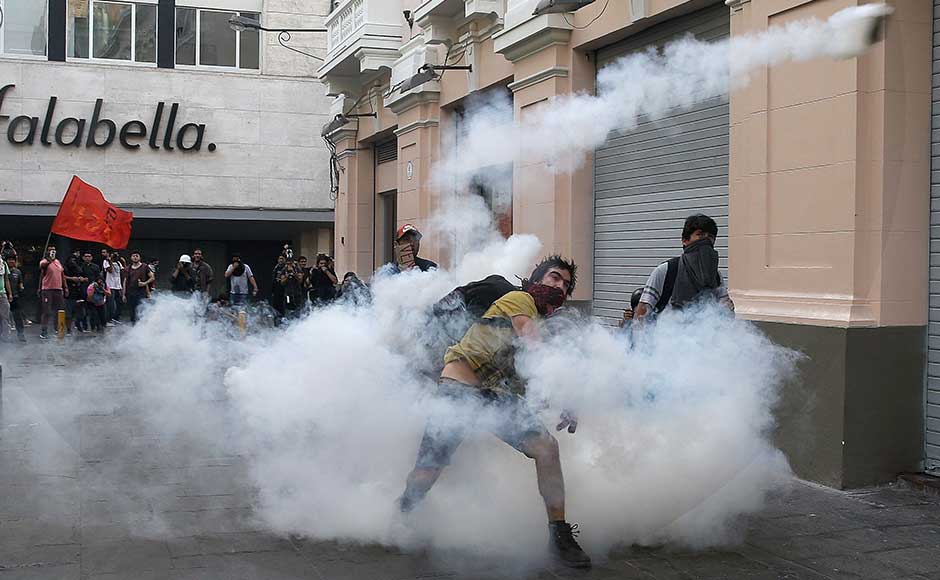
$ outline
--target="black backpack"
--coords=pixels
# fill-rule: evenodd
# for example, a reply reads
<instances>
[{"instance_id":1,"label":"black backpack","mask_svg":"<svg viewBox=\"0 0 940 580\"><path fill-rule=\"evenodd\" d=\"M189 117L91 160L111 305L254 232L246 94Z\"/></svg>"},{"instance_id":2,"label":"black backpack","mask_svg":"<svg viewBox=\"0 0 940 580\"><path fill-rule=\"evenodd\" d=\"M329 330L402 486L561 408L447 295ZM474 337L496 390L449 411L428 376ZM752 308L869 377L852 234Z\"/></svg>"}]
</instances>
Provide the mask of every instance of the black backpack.
<instances>
[{"instance_id":1,"label":"black backpack","mask_svg":"<svg viewBox=\"0 0 940 580\"><path fill-rule=\"evenodd\" d=\"M678 273L678 268L680 257L676 256L667 261L668 266L667 273L660 298L654 308L654 312L658 314L662 312L668 305L672 295Z\"/></svg>"},{"instance_id":2,"label":"black backpack","mask_svg":"<svg viewBox=\"0 0 940 580\"><path fill-rule=\"evenodd\" d=\"M438 332L442 333L435 342L449 342L448 346L460 340L473 323L479 321L492 304L507 293L521 289L500 275L491 275L482 280L472 282L463 286L456 288L432 306L432 319L436 321Z\"/></svg>"},{"instance_id":3,"label":"black backpack","mask_svg":"<svg viewBox=\"0 0 940 580\"><path fill-rule=\"evenodd\" d=\"M660 298L654 308L654 312L658 314L662 312L669 304L674 290L678 273L680 257L678 256L672 258L667 261L668 266L667 273ZM722 278L719 274L719 280Z\"/></svg>"},{"instance_id":4,"label":"black backpack","mask_svg":"<svg viewBox=\"0 0 940 580\"><path fill-rule=\"evenodd\" d=\"M473 282L455 289L446 296L433 305L434 316L445 316L458 311L465 311L475 318L481 318L492 304L507 293L521 289L501 276L494 274L481 280Z\"/></svg>"}]
</instances>

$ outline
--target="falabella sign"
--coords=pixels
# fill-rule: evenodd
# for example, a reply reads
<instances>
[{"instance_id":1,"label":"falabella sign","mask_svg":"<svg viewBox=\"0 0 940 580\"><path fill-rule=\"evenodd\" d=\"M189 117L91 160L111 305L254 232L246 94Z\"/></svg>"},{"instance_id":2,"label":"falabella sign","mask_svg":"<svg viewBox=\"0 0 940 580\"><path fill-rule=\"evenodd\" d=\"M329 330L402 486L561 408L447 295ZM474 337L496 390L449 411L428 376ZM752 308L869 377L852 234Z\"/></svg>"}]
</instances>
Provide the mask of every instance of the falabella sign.
<instances>
[{"instance_id":1,"label":"falabella sign","mask_svg":"<svg viewBox=\"0 0 940 580\"><path fill-rule=\"evenodd\" d=\"M140 149L145 140L151 149L171 151L175 148L184 151L202 151L206 128L203 124L187 123L176 129L176 121L180 105L173 102L169 109L164 127L163 122L166 106L163 101L157 104L150 127L141 120L129 120L119 128L115 121L101 116L103 99L99 98L95 101L90 123L85 118L67 117L60 120L53 129L53 117L58 97L51 95L41 125L39 117L24 114L12 118L6 129L7 140L12 144L22 146L33 145L37 139L42 145L51 146L53 142L62 147L108 148L117 139L122 146L130 150ZM5 96L16 87L12 83L0 88L0 123L11 117L2 112ZM208 143L206 149L212 153L216 150L216 143Z\"/></svg>"}]
</instances>

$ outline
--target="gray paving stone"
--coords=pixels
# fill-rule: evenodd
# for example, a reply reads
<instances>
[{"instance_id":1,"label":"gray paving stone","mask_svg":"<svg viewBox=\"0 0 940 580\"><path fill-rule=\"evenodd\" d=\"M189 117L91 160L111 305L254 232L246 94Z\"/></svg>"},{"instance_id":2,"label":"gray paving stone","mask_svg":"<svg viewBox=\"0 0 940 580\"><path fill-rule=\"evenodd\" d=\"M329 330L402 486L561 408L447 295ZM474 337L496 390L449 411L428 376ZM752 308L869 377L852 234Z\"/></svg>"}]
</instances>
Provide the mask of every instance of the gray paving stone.
<instances>
[{"instance_id":1,"label":"gray paving stone","mask_svg":"<svg viewBox=\"0 0 940 580\"><path fill-rule=\"evenodd\" d=\"M88 545L84 547L82 555L82 572L89 575L109 573L118 574L128 574L139 572L169 570L172 566L169 552L164 542L159 540L126 540L122 541Z\"/></svg>"},{"instance_id":2,"label":"gray paving stone","mask_svg":"<svg viewBox=\"0 0 940 580\"><path fill-rule=\"evenodd\" d=\"M79 516L69 518L27 518L11 520L0 520L0 546L4 550L11 550L15 548L25 548L43 545L55 545L78 544L80 540L79 535Z\"/></svg>"},{"instance_id":3,"label":"gray paving stone","mask_svg":"<svg viewBox=\"0 0 940 580\"><path fill-rule=\"evenodd\" d=\"M0 569L0 580L80 580L81 576L80 564L74 564L48 566L32 566L8 569Z\"/></svg>"},{"instance_id":4,"label":"gray paving stone","mask_svg":"<svg viewBox=\"0 0 940 580\"><path fill-rule=\"evenodd\" d=\"M813 535L822 533L837 532L868 527L867 523L838 512L830 511L825 511L818 513L799 514L791 516L775 518L756 518L749 527L748 534L749 538L783 538L804 535Z\"/></svg>"},{"instance_id":5,"label":"gray paving stone","mask_svg":"<svg viewBox=\"0 0 940 580\"><path fill-rule=\"evenodd\" d=\"M624 563L627 570L632 573L638 571L646 577L667 580L688 580L694 577L690 573L677 567L670 561L653 557L655 558L645 558L633 560Z\"/></svg>"},{"instance_id":6,"label":"gray paving stone","mask_svg":"<svg viewBox=\"0 0 940 580\"><path fill-rule=\"evenodd\" d=\"M881 530L872 528L865 528L835 533L790 537L792 538L749 539L748 542L774 554L797 560L900 548L917 545L917 539L901 536L894 536Z\"/></svg>"},{"instance_id":7,"label":"gray paving stone","mask_svg":"<svg viewBox=\"0 0 940 580\"><path fill-rule=\"evenodd\" d=\"M865 553L804 560L803 564L835 580L854 580L858 579L873 580L885 580L894 579L906 575L909 571L878 559L875 554Z\"/></svg>"},{"instance_id":8,"label":"gray paving stone","mask_svg":"<svg viewBox=\"0 0 940 580\"><path fill-rule=\"evenodd\" d=\"M78 544L69 544L67 545L43 545L6 549L0 552L0 570L4 570L39 567L53 567L80 563L82 547Z\"/></svg>"},{"instance_id":9,"label":"gray paving stone","mask_svg":"<svg viewBox=\"0 0 940 580\"><path fill-rule=\"evenodd\" d=\"M664 557L673 567L686 573L694 578L716 578L730 575L745 576L769 571L770 567L762 562L736 552L711 551L704 554L691 554L672 557Z\"/></svg>"},{"instance_id":10,"label":"gray paving stone","mask_svg":"<svg viewBox=\"0 0 940 580\"><path fill-rule=\"evenodd\" d=\"M172 538L166 542L171 555L175 558L190 556L277 551L291 551L295 549L288 540L264 533L258 532L240 532L234 533Z\"/></svg>"},{"instance_id":11,"label":"gray paving stone","mask_svg":"<svg viewBox=\"0 0 940 580\"><path fill-rule=\"evenodd\" d=\"M920 573L936 573L940 568L940 551L934 548L926 547L911 547L913 548L902 549L882 552L872 555L877 560L899 568L913 574Z\"/></svg>"}]
</instances>

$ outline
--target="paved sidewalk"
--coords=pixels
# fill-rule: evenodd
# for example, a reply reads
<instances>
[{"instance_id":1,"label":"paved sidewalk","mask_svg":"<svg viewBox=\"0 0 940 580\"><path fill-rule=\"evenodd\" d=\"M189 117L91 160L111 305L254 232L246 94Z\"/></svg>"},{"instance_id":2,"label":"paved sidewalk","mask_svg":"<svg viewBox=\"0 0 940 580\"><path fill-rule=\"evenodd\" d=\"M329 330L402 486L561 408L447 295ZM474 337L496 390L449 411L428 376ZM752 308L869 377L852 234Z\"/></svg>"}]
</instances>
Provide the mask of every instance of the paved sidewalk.
<instances>
[{"instance_id":1,"label":"paved sidewalk","mask_svg":"<svg viewBox=\"0 0 940 580\"><path fill-rule=\"evenodd\" d=\"M585 579L769 579L940 578L940 498L890 487L845 493L797 482L789 494L774 499L765 512L740 524L747 527L744 543L723 550L685 551L672 548L622 548L601 559L590 573L553 567L519 574L504 562L474 560L444 563L425 554L406 554L376 546L348 546L330 542L299 541L269 535L252 515L254 495L247 481L245 460L227 449L223 433L211 446L194 450L192 441L167 435L138 419L133 411L140 394L109 381L72 381L65 370L79 356L95 361L102 342L89 337L39 343L32 335L27 346L0 352L3 368L2 413L0 417L0 579L85 580L123 579L394 580L444 578L464 580L490 578ZM105 360L97 368L107 377Z\"/></svg>"}]
</instances>

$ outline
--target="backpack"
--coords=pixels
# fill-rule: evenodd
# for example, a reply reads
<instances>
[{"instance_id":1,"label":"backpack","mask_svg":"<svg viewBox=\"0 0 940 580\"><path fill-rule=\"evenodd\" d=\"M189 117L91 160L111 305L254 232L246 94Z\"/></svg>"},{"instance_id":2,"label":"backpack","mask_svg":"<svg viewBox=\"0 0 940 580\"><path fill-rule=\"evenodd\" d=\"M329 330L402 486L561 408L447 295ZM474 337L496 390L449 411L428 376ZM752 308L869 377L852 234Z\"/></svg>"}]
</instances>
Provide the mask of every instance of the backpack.
<instances>
[{"instance_id":1,"label":"backpack","mask_svg":"<svg viewBox=\"0 0 940 580\"><path fill-rule=\"evenodd\" d=\"M92 304L96 306L102 306L106 304L107 298L104 289L99 288L96 284L93 289L91 300Z\"/></svg>"},{"instance_id":2,"label":"backpack","mask_svg":"<svg viewBox=\"0 0 940 580\"><path fill-rule=\"evenodd\" d=\"M673 294L678 274L680 257L678 256L669 259L667 262L668 266L667 272L660 298L654 308L654 312L658 314L662 312L669 304ZM719 280L722 278L719 273Z\"/></svg>"},{"instance_id":3,"label":"backpack","mask_svg":"<svg viewBox=\"0 0 940 580\"><path fill-rule=\"evenodd\" d=\"M478 322L494 302L506 294L521 289L500 275L491 275L482 280L476 281L456 288L432 306L431 317L423 338L425 352L427 356L427 367L421 371L430 377L439 375L444 355L447 348L459 342L474 323Z\"/></svg>"},{"instance_id":4,"label":"backpack","mask_svg":"<svg viewBox=\"0 0 940 580\"><path fill-rule=\"evenodd\" d=\"M459 311L465 311L475 318L481 318L493 303L506 294L519 288L500 275L493 274L482 280L476 281L457 288L433 305L434 316L444 316Z\"/></svg>"},{"instance_id":5,"label":"backpack","mask_svg":"<svg viewBox=\"0 0 940 580\"><path fill-rule=\"evenodd\" d=\"M680 257L677 256L669 259L667 262L668 266L667 272L660 298L654 308L654 312L658 314L662 312L669 303L672 295L678 273L678 269Z\"/></svg>"}]
</instances>

